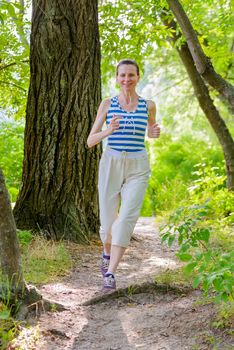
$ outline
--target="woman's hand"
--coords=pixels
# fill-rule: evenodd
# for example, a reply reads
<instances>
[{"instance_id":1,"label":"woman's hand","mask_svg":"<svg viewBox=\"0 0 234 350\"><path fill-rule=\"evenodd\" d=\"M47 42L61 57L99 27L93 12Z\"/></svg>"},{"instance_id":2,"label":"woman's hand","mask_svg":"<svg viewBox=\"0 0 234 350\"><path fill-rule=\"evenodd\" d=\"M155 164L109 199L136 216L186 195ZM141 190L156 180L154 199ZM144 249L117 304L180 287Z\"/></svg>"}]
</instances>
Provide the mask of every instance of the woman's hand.
<instances>
[{"instance_id":1,"label":"woman's hand","mask_svg":"<svg viewBox=\"0 0 234 350\"><path fill-rule=\"evenodd\" d=\"M110 123L108 127L109 132L110 130L110 134L111 134L115 131L119 129L120 125L119 120L123 118L122 116L118 116L114 115L110 121Z\"/></svg>"},{"instance_id":2,"label":"woman's hand","mask_svg":"<svg viewBox=\"0 0 234 350\"><path fill-rule=\"evenodd\" d=\"M159 124L155 123L153 124L149 127L148 128L148 136L151 138L159 138L161 129L160 128Z\"/></svg>"}]
</instances>

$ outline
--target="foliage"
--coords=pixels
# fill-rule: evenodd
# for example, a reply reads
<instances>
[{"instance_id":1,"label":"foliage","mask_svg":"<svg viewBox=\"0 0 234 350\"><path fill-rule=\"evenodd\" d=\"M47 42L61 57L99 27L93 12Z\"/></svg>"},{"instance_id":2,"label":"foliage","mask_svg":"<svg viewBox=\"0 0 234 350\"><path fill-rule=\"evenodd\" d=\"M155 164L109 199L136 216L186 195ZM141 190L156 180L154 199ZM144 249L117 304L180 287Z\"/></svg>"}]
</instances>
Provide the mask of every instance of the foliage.
<instances>
[{"instance_id":1,"label":"foliage","mask_svg":"<svg viewBox=\"0 0 234 350\"><path fill-rule=\"evenodd\" d=\"M230 69L234 62L234 59L232 51L233 39L233 28L234 18L233 5L231 1L221 0L210 0L206 1L198 0L192 2L188 0L184 0L182 1L185 11L187 12L188 16L192 22L194 28L198 34L200 41L207 56L212 58L212 62L218 72L226 78L231 78L232 71Z\"/></svg>"},{"instance_id":2,"label":"foliage","mask_svg":"<svg viewBox=\"0 0 234 350\"><path fill-rule=\"evenodd\" d=\"M22 123L14 122L0 122L0 168L2 168L6 181L9 193L10 193L12 202L15 202L17 196L21 181L22 168L23 156L23 139L24 127Z\"/></svg>"},{"instance_id":3,"label":"foliage","mask_svg":"<svg viewBox=\"0 0 234 350\"><path fill-rule=\"evenodd\" d=\"M226 187L225 188L226 177L224 173L223 167L207 165L205 162L194 165L196 166L193 167L197 170L192 173L197 177L194 181L192 185L188 189L190 193L190 200L194 202L202 202L209 199L210 203L210 217L215 218L215 221L221 223L223 227L227 224L234 224L234 194L232 191L228 191Z\"/></svg>"},{"instance_id":4,"label":"foliage","mask_svg":"<svg viewBox=\"0 0 234 350\"><path fill-rule=\"evenodd\" d=\"M220 303L217 316L215 321L212 322L212 327L215 328L223 329L226 328L231 328L234 322L234 301L230 302L224 303Z\"/></svg>"},{"instance_id":5,"label":"foliage","mask_svg":"<svg viewBox=\"0 0 234 350\"><path fill-rule=\"evenodd\" d=\"M164 54L165 59L172 50L168 42L171 33L162 22L161 15L168 6L166 1L162 0L156 2L152 0L146 2L142 1L118 0L102 0L99 7L100 18L99 22L103 56L103 73L113 71L111 65L121 58L128 57L136 58L141 62L145 57L158 58L158 50L163 49L159 54ZM197 0L192 3L188 0L183 0L182 4L190 19L208 56L212 59L212 63L216 64L219 73L226 77L230 75L230 69L233 62L232 50L233 40L233 14L231 2L222 0L208 1Z\"/></svg>"},{"instance_id":6,"label":"foliage","mask_svg":"<svg viewBox=\"0 0 234 350\"><path fill-rule=\"evenodd\" d=\"M188 200L189 204L176 210L165 227L161 229L162 241L166 241L170 247L176 241L179 247L177 255L181 261L186 263L184 270L187 274L194 273L194 278L193 287L201 286L206 293L215 292L215 301L228 301L233 300L234 296L233 288L234 284L234 246L232 238L233 231L234 196L233 192L228 192L224 186L225 176L218 176L216 172L220 168L205 167L201 163L196 174L200 178L194 181L194 186L190 187L191 196ZM221 246L212 243L212 236L216 236L217 223L221 223L223 229L224 222L229 227L228 231L229 235L226 239L225 249ZM219 205L220 198L223 198L223 204ZM203 199L207 200L201 204Z\"/></svg>"},{"instance_id":7,"label":"foliage","mask_svg":"<svg viewBox=\"0 0 234 350\"><path fill-rule=\"evenodd\" d=\"M0 350L5 350L10 341L13 340L16 335L18 329L17 324L17 323L9 314L9 310L4 304L0 302Z\"/></svg>"},{"instance_id":8,"label":"foliage","mask_svg":"<svg viewBox=\"0 0 234 350\"><path fill-rule=\"evenodd\" d=\"M30 231L25 231L27 230L21 231L23 230L17 230L17 236L19 240L21 246L26 246L30 244L34 238L33 233Z\"/></svg>"},{"instance_id":9,"label":"foliage","mask_svg":"<svg viewBox=\"0 0 234 350\"><path fill-rule=\"evenodd\" d=\"M11 315L10 306L8 306L4 303L0 301L0 350L12 349L23 350L31 350L36 349L36 345L39 343L39 339L40 333L38 327L31 327L23 325L20 321L15 320Z\"/></svg>"},{"instance_id":10,"label":"foliage","mask_svg":"<svg viewBox=\"0 0 234 350\"><path fill-rule=\"evenodd\" d=\"M227 301L233 299L234 271L234 252L232 251L223 253L210 248L209 243L210 236L212 232L211 228L200 225L205 219L207 215L207 209L206 205L198 205L193 207L181 208L176 211L174 216L171 217L169 224L162 234L162 241L167 241L170 247L177 238L179 249L177 255L181 261L188 263L183 270L187 273L194 272L195 276L193 284L194 288L201 286L206 293L213 291L216 293L215 301Z\"/></svg>"},{"instance_id":11,"label":"foliage","mask_svg":"<svg viewBox=\"0 0 234 350\"><path fill-rule=\"evenodd\" d=\"M0 287L1 285L0 292L0 349L4 350L10 341L13 340L18 330L18 323L14 320L13 316L19 305L17 299L12 300L11 285L10 281L4 276L3 277L0 272Z\"/></svg>"},{"instance_id":12,"label":"foliage","mask_svg":"<svg viewBox=\"0 0 234 350\"><path fill-rule=\"evenodd\" d=\"M0 35L0 50L1 54L0 71L0 83L1 87L0 92L0 105L4 110L4 114L18 118L22 118L24 114L29 80L29 46L28 41L30 29L30 24L25 13L30 5L29 1L19 3L18 1L4 1L4 0L0 2L0 20L1 24ZM24 7L21 5L24 3Z\"/></svg>"},{"instance_id":13,"label":"foliage","mask_svg":"<svg viewBox=\"0 0 234 350\"><path fill-rule=\"evenodd\" d=\"M149 148L151 168L151 177L143 205L142 215L150 216L151 215L157 215L165 211L171 211L177 208L186 200L189 194L188 188L192 186L191 182L197 179L197 175L194 171L194 166L202 160L204 164L206 161L213 166L219 166L222 164L222 155L221 150L213 145L208 141L203 140L189 133L180 135L175 139L170 134L162 133L159 139L150 144ZM222 174L225 173L223 169Z\"/></svg>"},{"instance_id":14,"label":"foliage","mask_svg":"<svg viewBox=\"0 0 234 350\"><path fill-rule=\"evenodd\" d=\"M142 62L145 57L150 55L153 49L157 48L157 45L152 46L152 42L159 42L163 45L167 44L165 38L167 37L168 33L164 25L157 20L156 6L154 1L147 2L141 1L134 2L130 1L108 1L102 1L99 7L99 24L102 48L103 55L102 58L102 67L104 82L109 78L109 72L113 75L115 66L117 61L125 57L130 57L137 60L142 70L143 67Z\"/></svg>"}]
</instances>

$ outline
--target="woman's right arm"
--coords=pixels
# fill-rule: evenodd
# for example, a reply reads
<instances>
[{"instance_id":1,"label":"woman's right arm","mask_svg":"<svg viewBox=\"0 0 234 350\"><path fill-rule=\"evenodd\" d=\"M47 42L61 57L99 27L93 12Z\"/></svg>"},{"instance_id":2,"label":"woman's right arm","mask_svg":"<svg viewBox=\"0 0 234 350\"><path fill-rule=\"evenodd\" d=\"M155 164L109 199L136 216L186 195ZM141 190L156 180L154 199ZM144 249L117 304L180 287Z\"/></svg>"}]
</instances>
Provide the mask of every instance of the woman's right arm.
<instances>
[{"instance_id":1,"label":"woman's right arm","mask_svg":"<svg viewBox=\"0 0 234 350\"><path fill-rule=\"evenodd\" d=\"M108 128L102 131L102 127L106 119L107 114L109 109L111 100L110 99L106 99L101 102L101 103L98 109L97 115L94 123L87 140L87 144L89 148L90 148L101 142L103 139L113 133L113 131L117 130L119 127L119 121L120 117L113 117L110 122Z\"/></svg>"}]
</instances>

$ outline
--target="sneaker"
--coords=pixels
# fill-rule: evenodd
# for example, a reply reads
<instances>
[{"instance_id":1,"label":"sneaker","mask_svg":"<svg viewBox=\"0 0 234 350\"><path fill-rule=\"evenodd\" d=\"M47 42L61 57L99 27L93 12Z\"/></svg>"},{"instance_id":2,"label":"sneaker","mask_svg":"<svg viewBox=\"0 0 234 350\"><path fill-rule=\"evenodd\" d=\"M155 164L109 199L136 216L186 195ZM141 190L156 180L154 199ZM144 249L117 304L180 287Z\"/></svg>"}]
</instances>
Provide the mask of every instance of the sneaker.
<instances>
[{"instance_id":1,"label":"sneaker","mask_svg":"<svg viewBox=\"0 0 234 350\"><path fill-rule=\"evenodd\" d=\"M103 254L101 262L101 267L100 267L103 278L104 277L108 270L110 260L110 256Z\"/></svg>"},{"instance_id":2,"label":"sneaker","mask_svg":"<svg viewBox=\"0 0 234 350\"><path fill-rule=\"evenodd\" d=\"M108 291L115 290L116 288L116 283L115 278L113 274L106 274L106 276L104 276L104 280L103 289L104 291Z\"/></svg>"}]
</instances>

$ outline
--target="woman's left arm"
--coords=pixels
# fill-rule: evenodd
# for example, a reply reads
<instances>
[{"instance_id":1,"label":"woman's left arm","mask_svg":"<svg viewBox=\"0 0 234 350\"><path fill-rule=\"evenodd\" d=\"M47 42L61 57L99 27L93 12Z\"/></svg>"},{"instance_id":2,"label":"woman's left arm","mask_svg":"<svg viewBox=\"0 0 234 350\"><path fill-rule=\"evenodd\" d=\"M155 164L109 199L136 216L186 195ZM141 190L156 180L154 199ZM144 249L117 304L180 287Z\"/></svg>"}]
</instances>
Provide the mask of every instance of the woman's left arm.
<instances>
[{"instance_id":1,"label":"woman's left arm","mask_svg":"<svg viewBox=\"0 0 234 350\"><path fill-rule=\"evenodd\" d=\"M156 107L155 103L151 100L149 100L147 101L148 111L148 137L151 138L158 138L160 135L160 127L156 122Z\"/></svg>"}]
</instances>

